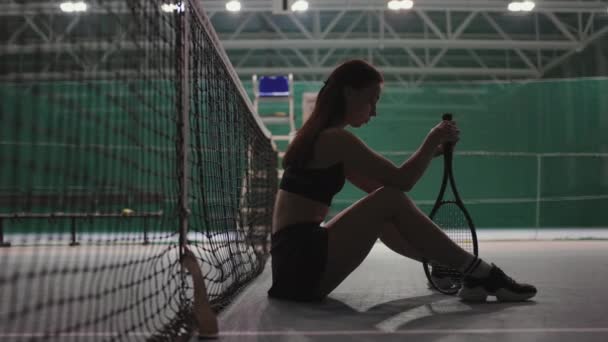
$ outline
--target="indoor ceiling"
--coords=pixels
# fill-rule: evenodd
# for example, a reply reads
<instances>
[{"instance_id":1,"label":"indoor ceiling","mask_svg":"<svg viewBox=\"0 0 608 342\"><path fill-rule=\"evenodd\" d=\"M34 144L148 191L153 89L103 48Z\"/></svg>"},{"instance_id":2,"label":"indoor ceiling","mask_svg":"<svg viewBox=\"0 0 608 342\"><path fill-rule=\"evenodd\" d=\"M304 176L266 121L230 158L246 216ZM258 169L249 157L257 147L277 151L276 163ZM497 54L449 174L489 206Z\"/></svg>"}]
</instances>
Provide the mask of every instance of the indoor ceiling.
<instances>
[{"instance_id":1,"label":"indoor ceiling","mask_svg":"<svg viewBox=\"0 0 608 342\"><path fill-rule=\"evenodd\" d=\"M608 1L537 1L534 10L526 13L510 12L507 7L510 1L496 0L417 0L411 10L393 11L388 9L386 0L310 0L307 12L273 12L273 0L242 0L241 10L235 13L226 11L226 1L201 1L202 6L208 14L230 58L240 75L285 73L290 71L298 79L318 80L328 74L335 64L347 58L364 58L381 67L390 80L418 83L431 79L486 79L491 80L541 78L549 71L593 42L608 36Z\"/></svg>"},{"instance_id":2,"label":"indoor ceiling","mask_svg":"<svg viewBox=\"0 0 608 342\"><path fill-rule=\"evenodd\" d=\"M308 0L309 8L306 12L276 11L273 6L277 0L241 0L240 12L228 12L226 6L227 0L200 1L239 75L246 80L253 74L272 74L293 73L295 80L321 81L340 61L351 58L364 58L383 70L387 81L414 85L433 80L503 80L540 78L592 44L608 44L608 0L569 1L537 0L532 12L510 12L507 8L510 0L416 0L410 10L393 11L388 9L386 0ZM61 57L85 71L95 69L100 62L87 60L87 49L104 52L96 54L101 58L125 52L117 61L129 59L129 46L116 44L124 34L110 24L100 32L87 28L90 19L99 24L102 20L123 20L107 17L109 8L114 17L130 13L124 1L104 1L90 7L85 15L62 13L56 1L3 0L0 4L0 25L1 57L6 58L4 65L18 64L22 74L28 72L28 52L33 60L52 56L56 62ZM36 72L53 69L36 60ZM141 2L148 7L159 2Z\"/></svg>"}]
</instances>

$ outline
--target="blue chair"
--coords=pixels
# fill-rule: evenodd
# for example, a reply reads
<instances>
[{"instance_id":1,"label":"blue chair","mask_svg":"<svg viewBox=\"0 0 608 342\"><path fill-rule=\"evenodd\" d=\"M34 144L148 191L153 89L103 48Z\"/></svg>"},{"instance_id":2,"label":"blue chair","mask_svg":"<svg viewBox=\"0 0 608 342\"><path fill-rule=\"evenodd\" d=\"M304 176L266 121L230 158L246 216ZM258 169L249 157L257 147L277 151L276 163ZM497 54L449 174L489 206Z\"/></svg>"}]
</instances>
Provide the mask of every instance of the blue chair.
<instances>
[{"instance_id":1,"label":"blue chair","mask_svg":"<svg viewBox=\"0 0 608 342\"><path fill-rule=\"evenodd\" d=\"M289 80L288 76L261 76L259 79L259 84L258 88L260 97L286 97L290 95L290 87Z\"/></svg>"}]
</instances>

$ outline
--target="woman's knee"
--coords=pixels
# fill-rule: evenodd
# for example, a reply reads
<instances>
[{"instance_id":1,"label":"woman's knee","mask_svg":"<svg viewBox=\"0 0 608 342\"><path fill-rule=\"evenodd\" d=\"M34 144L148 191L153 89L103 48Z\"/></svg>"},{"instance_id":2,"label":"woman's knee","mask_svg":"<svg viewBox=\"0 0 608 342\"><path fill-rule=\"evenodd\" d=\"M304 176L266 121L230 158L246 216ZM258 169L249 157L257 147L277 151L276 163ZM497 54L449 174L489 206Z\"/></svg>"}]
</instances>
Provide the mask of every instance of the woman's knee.
<instances>
[{"instance_id":1,"label":"woman's knee","mask_svg":"<svg viewBox=\"0 0 608 342\"><path fill-rule=\"evenodd\" d=\"M414 207L415 206L413 202L408 195L401 190L397 188L388 186L384 186L374 191L373 195L378 197L382 201L384 205L391 206L395 206L395 208L402 208L404 204L408 206Z\"/></svg>"}]
</instances>

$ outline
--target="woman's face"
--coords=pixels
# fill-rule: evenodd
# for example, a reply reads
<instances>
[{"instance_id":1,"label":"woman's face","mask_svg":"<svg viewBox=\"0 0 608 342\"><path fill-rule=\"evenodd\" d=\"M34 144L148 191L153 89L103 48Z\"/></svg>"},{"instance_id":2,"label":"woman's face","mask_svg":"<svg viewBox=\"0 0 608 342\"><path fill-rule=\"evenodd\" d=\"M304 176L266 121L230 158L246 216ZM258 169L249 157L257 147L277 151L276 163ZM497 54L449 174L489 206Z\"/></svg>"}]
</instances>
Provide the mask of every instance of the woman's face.
<instances>
[{"instance_id":1,"label":"woman's face","mask_svg":"<svg viewBox=\"0 0 608 342\"><path fill-rule=\"evenodd\" d=\"M367 87L359 89L348 87L345 90L346 109L345 124L355 127L359 127L367 123L372 116L376 116L376 105L379 99L382 85L380 83L376 83Z\"/></svg>"}]
</instances>

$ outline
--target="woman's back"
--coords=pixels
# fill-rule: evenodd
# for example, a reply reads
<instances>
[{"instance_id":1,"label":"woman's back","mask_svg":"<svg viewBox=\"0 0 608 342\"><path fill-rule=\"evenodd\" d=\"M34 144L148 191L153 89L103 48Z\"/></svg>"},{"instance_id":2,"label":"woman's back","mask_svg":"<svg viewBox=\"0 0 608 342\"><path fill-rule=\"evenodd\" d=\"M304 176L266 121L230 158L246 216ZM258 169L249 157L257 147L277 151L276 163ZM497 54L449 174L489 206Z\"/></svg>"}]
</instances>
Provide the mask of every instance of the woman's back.
<instances>
[{"instance_id":1,"label":"woman's back","mask_svg":"<svg viewBox=\"0 0 608 342\"><path fill-rule=\"evenodd\" d=\"M336 149L336 145L332 143L332 133L339 128L332 128L322 131L315 141L310 159L302 167L288 166L284 172L281 184L281 188L278 192L274 207L273 220L273 233L288 225L301 222L322 222L328 213L331 199L342 187L344 183L344 172L340 155Z\"/></svg>"}]
</instances>

